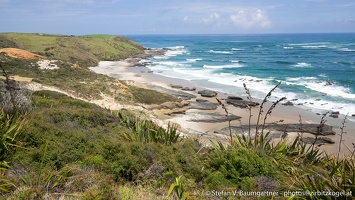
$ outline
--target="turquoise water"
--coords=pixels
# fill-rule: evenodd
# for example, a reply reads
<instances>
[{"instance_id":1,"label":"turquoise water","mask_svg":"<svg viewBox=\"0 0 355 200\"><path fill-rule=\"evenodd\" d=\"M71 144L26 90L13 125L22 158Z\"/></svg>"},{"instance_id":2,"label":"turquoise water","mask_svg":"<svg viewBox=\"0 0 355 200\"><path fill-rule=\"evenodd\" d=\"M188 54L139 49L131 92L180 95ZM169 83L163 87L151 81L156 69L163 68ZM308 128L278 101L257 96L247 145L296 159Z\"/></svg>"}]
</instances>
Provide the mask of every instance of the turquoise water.
<instances>
[{"instance_id":1,"label":"turquoise water","mask_svg":"<svg viewBox=\"0 0 355 200\"><path fill-rule=\"evenodd\" d=\"M223 92L239 95L244 94L243 83L247 85L254 97L261 98L276 84L281 81L282 83L273 94L273 98L279 98L284 96L298 106L312 109L317 112L321 110L332 111L338 111L344 114L355 114L355 34L270 34L266 35L201 35L127 36L148 48L168 48L166 55L152 58L148 67L156 73L170 77L186 79L199 86L205 87Z\"/></svg>"}]
</instances>

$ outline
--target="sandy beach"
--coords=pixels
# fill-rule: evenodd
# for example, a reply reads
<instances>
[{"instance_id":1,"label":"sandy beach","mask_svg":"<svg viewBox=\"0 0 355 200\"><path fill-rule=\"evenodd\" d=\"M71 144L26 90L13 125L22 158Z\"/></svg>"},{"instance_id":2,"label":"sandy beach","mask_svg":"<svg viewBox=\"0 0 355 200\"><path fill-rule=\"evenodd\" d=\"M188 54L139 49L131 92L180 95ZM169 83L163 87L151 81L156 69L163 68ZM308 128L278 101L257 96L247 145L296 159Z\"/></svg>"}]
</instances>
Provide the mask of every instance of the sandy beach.
<instances>
[{"instance_id":1,"label":"sandy beach","mask_svg":"<svg viewBox=\"0 0 355 200\"><path fill-rule=\"evenodd\" d=\"M165 124L172 122L178 124L179 128L184 135L191 138L197 137L203 142L209 142L210 139L215 139L227 141L229 137L228 120L221 122L207 122L195 121L197 118L212 114L226 115L225 111L220 105L215 109L197 109L192 106L196 101L205 101L213 104L217 104L216 97L225 105L228 112L241 117L241 119L231 121L231 126L239 126L248 127L250 114L249 109L236 107L224 102L231 95L241 97L247 101L247 94L228 94L217 92L218 94L214 97L203 97L197 92L206 89L195 86L187 80L171 78L160 75L158 72L152 72L147 67L140 65L137 59L128 59L119 61L101 61L98 66L89 68L94 72L106 75L126 81L130 84L140 87L155 89L159 91L169 93L172 91L188 93L194 97L187 100L182 100L187 104L175 112L169 112L161 108L155 108L145 105L141 105L146 111L152 113ZM272 110L272 114L267 116L266 123L269 124L275 122L280 125L285 124L301 124L305 125L310 124L319 125L322 115L293 105L281 105L281 103ZM329 154L334 154L338 152L341 129L344 117L340 115L339 118L325 117L326 125L331 126L336 135L324 136L336 143L320 145L320 148L324 150ZM348 120L346 120L343 137L344 143L347 147L343 145L341 154L349 155L353 150L353 143L355 143L355 123ZM255 106L252 109L251 125L255 125L258 117L260 106ZM259 125L263 122L265 114L273 102L267 102L264 106ZM287 131L287 138L292 139L298 135L300 131ZM248 128L244 128L236 132L236 134L248 134ZM272 137L280 138L284 131L279 131ZM304 137L310 137L314 138L314 135L305 133ZM251 99L255 102L262 103L262 99ZM182 91L183 88L188 88L193 91ZM177 85L182 88L172 88ZM268 127L266 127L264 132L268 132ZM276 132L270 130L272 134ZM253 91L249 92L253 95Z\"/></svg>"}]
</instances>

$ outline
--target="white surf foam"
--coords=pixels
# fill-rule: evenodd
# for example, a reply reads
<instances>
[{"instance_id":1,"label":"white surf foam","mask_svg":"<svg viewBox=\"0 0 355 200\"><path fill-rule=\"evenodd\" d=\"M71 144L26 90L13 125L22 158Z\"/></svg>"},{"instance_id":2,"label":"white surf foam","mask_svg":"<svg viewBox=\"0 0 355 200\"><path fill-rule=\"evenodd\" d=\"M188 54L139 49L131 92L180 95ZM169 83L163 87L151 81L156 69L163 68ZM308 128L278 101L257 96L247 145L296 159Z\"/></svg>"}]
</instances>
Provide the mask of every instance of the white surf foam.
<instances>
[{"instance_id":1,"label":"white surf foam","mask_svg":"<svg viewBox=\"0 0 355 200\"><path fill-rule=\"evenodd\" d=\"M286 79L285 83L289 85L296 85L303 86L314 91L316 91L330 96L339 97L350 99L354 99L355 101L355 94L350 93L350 89L343 86L340 86L333 82L329 81L320 80L315 77L298 77L296 78L286 78Z\"/></svg>"},{"instance_id":2,"label":"white surf foam","mask_svg":"<svg viewBox=\"0 0 355 200\"><path fill-rule=\"evenodd\" d=\"M174 47L170 47L166 48L168 49L164 55L160 56L155 56L154 59L168 59L168 58L184 54L189 54L189 51L184 47L186 46L175 46Z\"/></svg>"},{"instance_id":3,"label":"white surf foam","mask_svg":"<svg viewBox=\"0 0 355 200\"><path fill-rule=\"evenodd\" d=\"M300 62L292 66L294 67L298 67L302 68L306 67L310 67L313 66L309 63L304 62Z\"/></svg>"},{"instance_id":4,"label":"white surf foam","mask_svg":"<svg viewBox=\"0 0 355 200\"><path fill-rule=\"evenodd\" d=\"M355 49L344 48L340 48L339 50L345 52L355 52Z\"/></svg>"},{"instance_id":5,"label":"white surf foam","mask_svg":"<svg viewBox=\"0 0 355 200\"><path fill-rule=\"evenodd\" d=\"M182 67L191 66L185 63L170 61L158 61L154 63L158 64L156 65L161 65L166 66L175 67L177 66Z\"/></svg>"},{"instance_id":6,"label":"white surf foam","mask_svg":"<svg viewBox=\"0 0 355 200\"><path fill-rule=\"evenodd\" d=\"M243 65L235 63L236 64L228 65L214 65L216 66L210 65L204 65L203 68L212 69L217 69L232 68L238 68L243 67Z\"/></svg>"},{"instance_id":7,"label":"white surf foam","mask_svg":"<svg viewBox=\"0 0 355 200\"><path fill-rule=\"evenodd\" d=\"M350 93L350 89L336 84L329 85L329 83L325 81L318 81L314 82L307 82L302 84L306 85L304 86L312 90L316 91L332 96L336 97L340 97L350 99L354 99L355 101L355 94Z\"/></svg>"},{"instance_id":8,"label":"white surf foam","mask_svg":"<svg viewBox=\"0 0 355 200\"><path fill-rule=\"evenodd\" d=\"M241 63L243 61L237 60L230 60L230 62L235 63Z\"/></svg>"},{"instance_id":9,"label":"white surf foam","mask_svg":"<svg viewBox=\"0 0 355 200\"><path fill-rule=\"evenodd\" d=\"M230 49L233 51L242 51L244 49L235 48Z\"/></svg>"},{"instance_id":10,"label":"white surf foam","mask_svg":"<svg viewBox=\"0 0 355 200\"><path fill-rule=\"evenodd\" d=\"M186 59L186 61L191 62L195 62L203 60L204 59L198 58L194 58L190 59Z\"/></svg>"},{"instance_id":11,"label":"white surf foam","mask_svg":"<svg viewBox=\"0 0 355 200\"><path fill-rule=\"evenodd\" d=\"M227 51L220 51L212 50L207 51L211 53L222 54L233 54L231 52Z\"/></svg>"},{"instance_id":12,"label":"white surf foam","mask_svg":"<svg viewBox=\"0 0 355 200\"><path fill-rule=\"evenodd\" d=\"M304 45L306 46L301 46L302 48L311 49L316 49L327 48L327 46L325 45Z\"/></svg>"}]
</instances>

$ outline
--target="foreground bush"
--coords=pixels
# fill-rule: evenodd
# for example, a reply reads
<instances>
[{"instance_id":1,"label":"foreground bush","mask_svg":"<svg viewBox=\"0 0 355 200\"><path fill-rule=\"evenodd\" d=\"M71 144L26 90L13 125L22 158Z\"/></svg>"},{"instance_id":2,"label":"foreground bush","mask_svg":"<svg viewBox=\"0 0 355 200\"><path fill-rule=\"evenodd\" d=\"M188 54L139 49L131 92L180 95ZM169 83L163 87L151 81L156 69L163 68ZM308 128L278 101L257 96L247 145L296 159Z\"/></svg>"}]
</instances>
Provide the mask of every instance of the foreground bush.
<instances>
[{"instance_id":1,"label":"foreground bush","mask_svg":"<svg viewBox=\"0 0 355 200\"><path fill-rule=\"evenodd\" d=\"M220 151L216 151L210 154L206 167L211 172L207 178L207 182L211 188L209 189L222 189L227 186L227 187L231 187L240 188L246 190L255 189L255 183L253 178L263 176L271 178L276 178L279 173L275 164L266 156L254 151L241 147L239 148L234 148Z\"/></svg>"}]
</instances>

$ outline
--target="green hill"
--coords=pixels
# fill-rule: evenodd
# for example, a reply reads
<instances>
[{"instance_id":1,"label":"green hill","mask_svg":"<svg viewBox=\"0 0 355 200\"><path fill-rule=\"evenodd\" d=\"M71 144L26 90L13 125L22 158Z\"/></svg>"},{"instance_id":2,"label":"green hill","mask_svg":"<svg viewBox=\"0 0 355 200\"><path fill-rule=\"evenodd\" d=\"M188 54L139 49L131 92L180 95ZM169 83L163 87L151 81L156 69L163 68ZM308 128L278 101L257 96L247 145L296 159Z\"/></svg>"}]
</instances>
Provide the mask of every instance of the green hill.
<instances>
[{"instance_id":1,"label":"green hill","mask_svg":"<svg viewBox=\"0 0 355 200\"><path fill-rule=\"evenodd\" d=\"M144 47L141 45L122 36L102 35L72 36L60 35L33 34L20 33L0 33L0 48L17 48L29 51L33 53L45 56L51 60L59 60L85 67L94 66L101 60L117 60L139 54L144 53Z\"/></svg>"},{"instance_id":2,"label":"green hill","mask_svg":"<svg viewBox=\"0 0 355 200\"><path fill-rule=\"evenodd\" d=\"M55 87L72 95L89 100L97 99L101 99L103 94L113 97L116 101L133 102L140 99L134 94L122 90L122 88L134 88L134 91L140 91L138 95L142 96L143 90L132 86L125 86L125 82L106 76L94 73L87 68L96 65L102 60L117 60L140 55L144 53L144 47L137 43L122 36L104 35L103 34L78 36L55 35L20 33L0 33L0 49L7 48L16 48L24 50L44 56L49 60L52 60L52 64L59 67L55 70L41 70L37 62L39 59L26 59L6 56L4 53L0 53L0 58L3 66L9 75L16 75L29 78L34 82L47 86Z\"/></svg>"}]
</instances>

